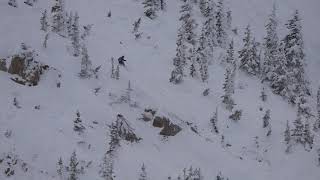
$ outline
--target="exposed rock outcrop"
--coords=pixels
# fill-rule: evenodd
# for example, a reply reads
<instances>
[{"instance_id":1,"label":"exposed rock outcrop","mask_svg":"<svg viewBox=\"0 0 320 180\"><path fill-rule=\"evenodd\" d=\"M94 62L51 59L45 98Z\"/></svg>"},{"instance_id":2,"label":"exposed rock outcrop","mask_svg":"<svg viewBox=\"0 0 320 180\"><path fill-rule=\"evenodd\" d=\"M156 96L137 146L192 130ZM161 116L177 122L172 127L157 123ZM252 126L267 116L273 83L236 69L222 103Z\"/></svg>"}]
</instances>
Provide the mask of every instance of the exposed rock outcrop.
<instances>
[{"instance_id":1,"label":"exposed rock outcrop","mask_svg":"<svg viewBox=\"0 0 320 180\"><path fill-rule=\"evenodd\" d=\"M171 122L169 118L165 117L155 116L153 120L153 124L152 125L157 128L162 128L162 129L159 134L165 136L174 136L179 133L182 129L181 127Z\"/></svg>"}]
</instances>

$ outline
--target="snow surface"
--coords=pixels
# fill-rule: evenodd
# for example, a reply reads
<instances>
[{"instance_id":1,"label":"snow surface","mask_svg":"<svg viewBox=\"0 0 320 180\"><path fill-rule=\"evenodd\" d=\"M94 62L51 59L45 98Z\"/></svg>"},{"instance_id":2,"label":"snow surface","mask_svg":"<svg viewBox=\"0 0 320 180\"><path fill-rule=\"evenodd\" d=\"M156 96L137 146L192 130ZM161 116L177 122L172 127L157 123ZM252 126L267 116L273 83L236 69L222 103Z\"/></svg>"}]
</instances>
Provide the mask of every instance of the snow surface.
<instances>
[{"instance_id":1,"label":"snow surface","mask_svg":"<svg viewBox=\"0 0 320 180\"><path fill-rule=\"evenodd\" d=\"M188 79L181 85L172 85L168 80L172 67L172 59L175 54L175 44L181 0L168 0L168 8L166 12L161 12L156 20L150 20L144 17L141 1L135 0L66 0L66 9L74 12L78 10L81 25L93 24L93 29L87 41L89 56L95 66L102 65L99 79L81 80L78 76L80 69L80 59L72 57L67 50L71 43L67 40L55 34L50 34L47 50L41 46L45 35L40 30L39 19L43 10L50 9L52 1L41 0L33 7L26 6L22 0L18 0L19 8L8 7L6 0L1 0L0 5L0 57L6 57L15 53L21 42L24 42L37 50L41 61L59 70L62 75L62 88L56 88L57 74L47 72L37 87L22 86L11 81L7 73L0 72L0 154L12 151L31 166L27 174L20 173L10 179L58 179L55 166L60 156L67 164L73 150L77 150L78 160L93 161L93 165L79 179L103 179L97 174L109 141L107 125L116 119L116 114L121 113L129 120L138 136L144 138L141 142L132 144L123 142L115 162L116 180L137 179L142 163L146 165L148 176L154 180L167 179L168 175L175 178L182 173L182 168L200 167L205 179L213 179L220 171L231 180L268 180L272 179L285 180L320 180L320 170L318 166L316 149L320 148L320 136L316 134L314 149L310 153L297 145L291 154L286 154L283 135L286 121L294 122L295 117L295 108L289 105L280 97L273 95L267 88L268 100L264 105L259 98L261 86L258 80L241 73L237 73L237 88L235 98L237 108L243 110L243 117L237 124L228 119L229 112L225 110L221 104L222 86L224 79L224 68L219 62L218 58L214 58L210 70L210 79L207 84L196 80ZM278 0L278 16L282 27L296 8L301 11L308 64L308 73L314 91L319 86L320 46L319 0ZM265 33L264 28L265 20L271 9L273 2L264 0L229 0L228 5L233 13L233 26L238 27L240 36L245 26L250 23L258 40L261 41ZM138 120L146 107L157 108L157 114L166 116L184 129L177 136L165 138L159 135L159 129L153 128L151 124ZM135 109L127 104L109 104L113 102L109 94L119 96L124 93L130 79L133 90L132 98L139 105ZM128 60L126 68L121 68L119 81L110 79L111 57L117 58L123 54ZM220 142L221 136L211 133L209 125L209 120L218 106L219 118L218 124L226 142L233 146L224 149ZM271 109L272 136L265 138L265 132L262 128L262 118L266 109ZM80 113L87 130L82 136L73 131L73 123L77 109ZM142 16L141 30L143 38L137 41L132 34L132 23ZM199 135L193 132L185 121L191 122L198 127ZM211 89L209 97L202 97L202 91L207 88ZM13 106L14 96L19 100L21 110ZM259 136L260 148L255 148L254 136ZM4 134L8 129L13 131L12 138L6 138ZM241 43L241 36L235 38L237 48ZM100 93L96 96L93 89L101 87ZM86 141L85 145L78 145L78 141ZM108 18L107 13L111 9L112 17ZM40 111L33 108L37 105L41 105ZM1 171L0 179L7 179ZM283 35L286 31L282 28L279 33ZM258 111L261 106L265 111ZM91 143L91 149L86 148Z\"/></svg>"}]
</instances>

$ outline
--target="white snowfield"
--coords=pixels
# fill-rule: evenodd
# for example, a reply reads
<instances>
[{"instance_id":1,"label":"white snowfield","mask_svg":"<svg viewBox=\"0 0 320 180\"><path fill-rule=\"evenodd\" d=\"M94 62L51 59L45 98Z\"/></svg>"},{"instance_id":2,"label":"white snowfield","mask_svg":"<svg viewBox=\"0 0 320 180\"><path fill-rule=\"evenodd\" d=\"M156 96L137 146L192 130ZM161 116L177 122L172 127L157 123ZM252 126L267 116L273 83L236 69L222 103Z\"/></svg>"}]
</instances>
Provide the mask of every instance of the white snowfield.
<instances>
[{"instance_id":1,"label":"white snowfield","mask_svg":"<svg viewBox=\"0 0 320 180\"><path fill-rule=\"evenodd\" d=\"M26 173L17 165L14 176L8 177L4 174L4 164L0 164L0 180L12 179L17 180L58 180L57 163L60 156L67 166L71 155L75 150L79 161L92 162L78 178L82 180L101 179L99 172L103 157L109 146L109 125L116 120L117 114L121 114L129 121L135 132L142 140L137 143L121 142L121 146L114 161L115 180L138 179L141 167L144 162L149 180L164 180L170 177L175 180L182 172L183 168L201 168L201 172L205 180L214 180L219 172L231 180L320 180L320 170L317 151L320 147L320 134L314 131L315 139L313 148L309 153L300 145L293 146L291 154L285 152L284 134L287 119L292 124L296 117L296 108L290 105L281 97L273 94L269 88L265 89L269 99L264 103L260 100L261 84L257 78L249 76L242 72L237 72L235 96L236 109L243 109L243 116L239 122L234 122L228 118L230 114L221 103L223 92L222 86L224 79L225 67L220 64L220 57L223 51L217 51L209 67L210 78L208 83L186 77L182 84L174 85L168 81L173 67L172 60L175 55L177 31L180 25L179 21L181 0L167 0L167 11L158 13L157 19L151 20L144 16L142 0L66 0L66 10L79 13L81 25L93 24L92 30L86 42L90 59L95 67L100 65L99 78L79 79L81 57L73 57L68 50L71 46L70 40L50 32L47 49L42 47L45 34L40 28L39 20L44 9L47 9L49 16L53 0L40 0L32 7L25 5L22 0L17 0L18 8L9 7L6 0L0 0L0 59L15 54L23 41L38 52L38 60L58 70L45 73L42 77L38 86L31 87L20 85L10 80L11 75L0 70L0 158L10 152L17 155L29 167ZM316 90L320 83L320 45L319 0L277 0L277 15L279 19L279 35L281 39L286 32L284 25L296 9L300 10L303 26L308 78L310 79L313 93L312 109L316 115ZM261 43L265 34L264 25L272 9L273 0L227 0L227 5L233 12L233 27L238 29L240 35L232 37L235 42L235 53L241 48L244 29L249 22L256 38ZM140 121L145 108L157 109L157 115L165 116L183 129L175 136L165 138L159 134L160 129L153 127L151 122ZM111 57L117 58L123 55L127 58L126 67L120 67L120 80L110 79ZM136 102L137 106L130 106L126 103L112 103L127 91L128 81L132 84L131 101ZM262 119L267 109L271 110L272 135L267 137L262 125ZM76 110L79 110L86 130L80 135L73 130L73 121L76 117ZM211 133L210 119L218 107L218 120L219 134ZM140 30L142 37L136 41L132 33L133 23L142 17ZM200 28L203 20L197 6L195 16ZM61 88L55 87L58 80L57 72L61 73ZM201 94L206 88L210 88L210 94L206 97ZM221 142L221 135L230 146L224 147ZM19 103L20 109L12 105L15 97ZM4 136L7 130L12 130L11 138ZM198 134L191 130L190 126L197 127ZM255 145L255 137L258 137L259 147ZM95 88L101 88L97 94L93 93ZM110 10L112 14L110 18L106 16ZM34 109L39 104L40 110ZM310 125L315 121L311 118Z\"/></svg>"}]
</instances>

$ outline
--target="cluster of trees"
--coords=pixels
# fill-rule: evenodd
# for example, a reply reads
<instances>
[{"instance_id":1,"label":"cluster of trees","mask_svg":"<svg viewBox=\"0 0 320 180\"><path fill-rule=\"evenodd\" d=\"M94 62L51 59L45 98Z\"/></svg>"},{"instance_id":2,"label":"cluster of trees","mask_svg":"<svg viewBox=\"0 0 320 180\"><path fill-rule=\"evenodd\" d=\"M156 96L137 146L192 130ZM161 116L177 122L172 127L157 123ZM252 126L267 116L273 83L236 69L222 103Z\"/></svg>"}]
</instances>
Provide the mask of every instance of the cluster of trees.
<instances>
[{"instance_id":1,"label":"cluster of trees","mask_svg":"<svg viewBox=\"0 0 320 180\"><path fill-rule=\"evenodd\" d=\"M232 18L231 13L225 6L224 0L220 0L216 3L210 0L202 0L198 1L184 0L180 12L181 16L180 18L181 26L178 30L176 55L173 61L174 68L171 74L170 81L175 84L178 84L182 82L184 77L188 75L194 78L199 77L203 82L207 82L209 78L208 68L209 62L212 58L215 47L227 48L229 40L228 35L231 29ZM193 6L198 3L200 10L205 20L201 28L201 32L199 36L195 33L198 26L193 16ZM186 69L190 69L187 74Z\"/></svg>"},{"instance_id":2,"label":"cluster of trees","mask_svg":"<svg viewBox=\"0 0 320 180\"><path fill-rule=\"evenodd\" d=\"M148 18L153 19L157 17L157 11L162 10L162 11L165 10L166 6L166 4L165 0L144 0L142 4L144 5L145 12L144 10L144 12L145 16L150 17Z\"/></svg>"},{"instance_id":3,"label":"cluster of trees","mask_svg":"<svg viewBox=\"0 0 320 180\"><path fill-rule=\"evenodd\" d=\"M81 69L79 75L82 78L89 78L96 74L95 69L92 68L92 63L89 57L88 52L85 41L90 32L92 25L83 26L83 32L81 33L79 22L79 16L77 12L73 13L72 12L68 13L65 9L65 4L64 0L56 0L51 8L51 17L49 22L49 19L47 10L44 10L40 19L40 23L41 25L40 29L46 33L43 45L46 49L50 31L51 32L55 33L63 37L69 38L71 42L72 48L72 55L75 57L79 57L81 54Z\"/></svg>"},{"instance_id":4,"label":"cluster of trees","mask_svg":"<svg viewBox=\"0 0 320 180\"><path fill-rule=\"evenodd\" d=\"M71 156L69 161L69 165L68 166L64 165L62 158L60 157L57 164L57 173L59 177L59 179L64 180L66 179L71 180L77 180L79 179L79 175L84 174L84 167L79 165L79 163L76 152L74 151Z\"/></svg>"},{"instance_id":5,"label":"cluster of trees","mask_svg":"<svg viewBox=\"0 0 320 180\"><path fill-rule=\"evenodd\" d=\"M242 48L238 51L238 56L235 55L234 45L233 41L229 36L232 26L232 12L225 7L224 0L219 0L215 3L214 1L208 0L193 1L189 0L183 0L183 4L180 11L181 15L180 20L181 26L178 30L178 34L176 44L176 55L173 60L174 68L171 73L170 82L177 84L181 83L186 76L199 77L204 83L209 79L208 64L214 53L214 48L219 48L226 49L226 55L224 60L226 65L225 80L223 87L224 93L222 97L222 102L228 110L232 112L230 119L239 120L241 116L241 110L234 110L235 102L233 96L235 92L235 78L238 69L250 75L261 79L263 89L261 93L261 98L264 103L268 99L265 90L265 85L269 86L275 94L281 95L291 103L297 106L298 112L298 116L295 122L295 130L290 137L295 137L295 141L308 146L312 148L313 137L310 130L308 119L312 116L310 107L307 100L311 93L309 89L309 83L305 75L305 67L306 63L300 14L297 9L285 25L288 33L281 39L278 35L278 22L275 4L266 24L266 35L262 43L257 42L249 24L245 29ZM193 16L193 5L199 4L200 11L205 20L198 39L196 32L197 24ZM263 119L263 127L266 131L267 136L271 135L270 110L266 110ZM213 127L213 131L218 133L217 120L216 113L210 121ZM320 104L318 101L318 116L313 129L320 129ZM320 96L320 93L318 93L318 100ZM303 122L302 118L306 118Z\"/></svg>"},{"instance_id":6,"label":"cluster of trees","mask_svg":"<svg viewBox=\"0 0 320 180\"><path fill-rule=\"evenodd\" d=\"M125 140L131 142L138 142L142 139L138 137L137 137L133 131L133 128L130 126L128 121L120 114L118 114L117 117L116 121L112 123L109 127L110 134L109 136L110 140L108 144L109 146L107 149L106 153L104 154L103 161L100 167L101 167L99 174L106 180L113 180L115 176L114 173L114 160L116 157L118 150L120 147L120 142L121 140ZM144 167L142 170L142 172L143 170L146 177L145 169Z\"/></svg>"}]
</instances>

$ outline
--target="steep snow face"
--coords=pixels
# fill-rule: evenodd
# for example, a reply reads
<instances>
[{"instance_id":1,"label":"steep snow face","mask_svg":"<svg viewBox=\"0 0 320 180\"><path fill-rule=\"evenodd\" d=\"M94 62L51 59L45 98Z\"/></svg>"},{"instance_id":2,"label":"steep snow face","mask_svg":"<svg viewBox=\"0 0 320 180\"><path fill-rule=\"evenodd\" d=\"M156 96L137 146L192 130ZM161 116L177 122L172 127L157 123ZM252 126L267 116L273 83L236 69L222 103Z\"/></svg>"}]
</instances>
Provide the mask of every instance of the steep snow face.
<instances>
[{"instance_id":1,"label":"steep snow face","mask_svg":"<svg viewBox=\"0 0 320 180\"><path fill-rule=\"evenodd\" d=\"M195 167L200 168L205 179L214 179L219 172L230 179L266 179L299 179L318 180L320 176L316 150L320 148L319 134L315 133L314 147L309 153L301 146L295 146L292 153L286 154L283 139L287 119L291 125L296 117L295 108L289 105L280 97L274 95L267 89L268 101L264 103L260 100L261 85L259 81L240 72L236 76L236 92L235 96L236 108L244 110L240 122L233 122L228 118L230 114L221 103L222 90L225 68L220 62L219 57L225 52L220 50L216 52L209 68L210 78L208 83L202 83L198 80L188 78L180 85L174 85L168 82L172 68L172 60L175 54L177 30L180 25L178 20L181 1L168 0L166 12L159 12L159 17L152 21L144 16L141 0L66 0L66 10L79 13L81 25L92 24L92 30L87 40L83 42L87 44L90 59L94 67L101 66L98 79L83 80L78 77L81 59L71 56L71 41L54 33L49 33L48 48L41 47L46 33L40 31L39 19L44 8L50 12L52 1L39 1L32 7L25 5L22 0L17 0L18 8L9 7L6 1L0 1L0 57L7 57L17 52L22 41L31 46L38 52L38 59L52 67L56 68L61 77L57 77L57 72L44 73L38 86L28 87L14 83L7 73L0 71L0 134L0 160L4 153L12 152L28 164L29 171L24 172L17 165L14 179L59 179L56 165L60 156L68 166L71 153L76 150L78 160L83 160L82 164L92 162L78 179L101 179L99 172L103 157L109 146L109 125L116 120L117 114L122 114L129 122L134 131L143 140L133 144L123 141L114 160L116 180L138 179L140 168L145 163L148 177L155 180L166 179L170 176L174 179L181 175L183 168ZM284 24L296 8L302 13L306 54L308 62L308 74L314 88L320 84L318 69L320 65L320 39L317 34L320 30L320 25L317 20L320 15L318 8L320 4L318 0L282 0L277 2L281 38L286 33ZM272 1L258 0L230 0L226 2L233 13L233 26L239 28L239 35L234 37L237 52L241 43L244 28L249 22L257 39L261 41L265 34L264 26L266 19L272 8ZM145 108L157 109L157 115L167 117L174 123L182 127L182 131L173 137L165 138L159 135L160 129L154 128L151 123L140 120ZM117 58L123 54L127 60L127 67L120 67L120 80L111 79L111 57ZM272 136L266 137L262 124L262 119L267 109L271 109ZM73 124L78 109L81 114L82 123L87 128L82 135L73 131ZM219 134L212 133L209 120L218 107L218 120ZM142 16L140 31L143 36L137 41L132 33L133 23ZM127 95L128 80L131 85L130 102L118 100ZM196 5L195 17L200 26L203 20ZM0 163L0 179L6 179L4 165ZM210 88L209 96L203 97L202 93L206 88ZM18 102L21 109L13 105L14 97ZM12 131L11 137L3 135L8 131ZM61 82L61 88L56 87L56 82ZM259 147L254 141L258 136ZM98 93L94 93L96 88L100 88ZM111 10L111 17L106 16ZM35 109L39 104L40 110ZM224 142L220 142L223 135Z\"/></svg>"}]
</instances>

